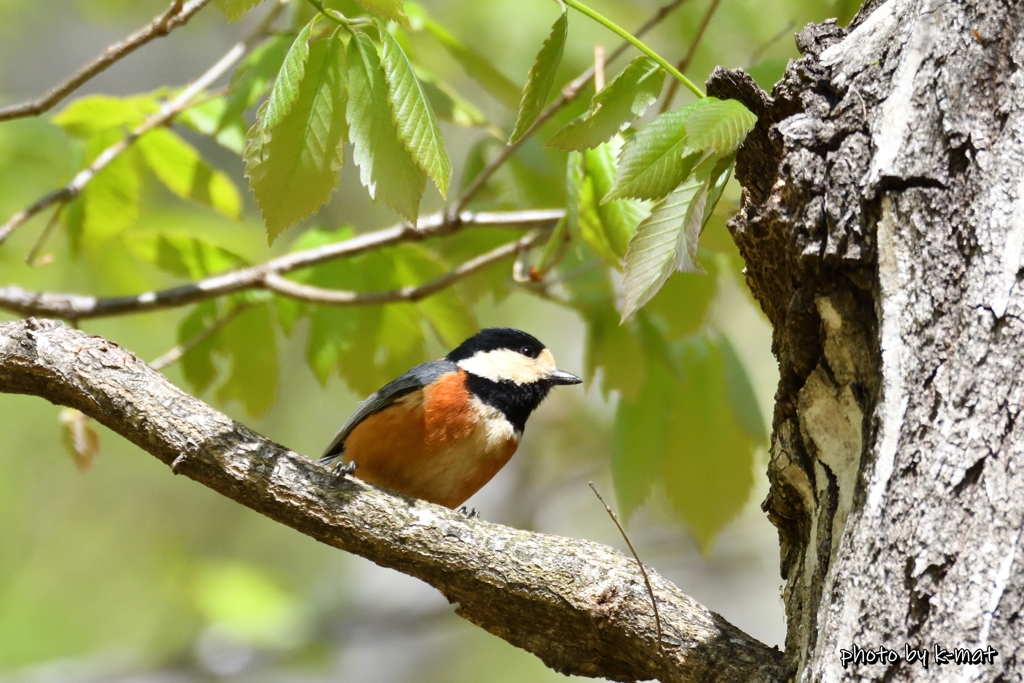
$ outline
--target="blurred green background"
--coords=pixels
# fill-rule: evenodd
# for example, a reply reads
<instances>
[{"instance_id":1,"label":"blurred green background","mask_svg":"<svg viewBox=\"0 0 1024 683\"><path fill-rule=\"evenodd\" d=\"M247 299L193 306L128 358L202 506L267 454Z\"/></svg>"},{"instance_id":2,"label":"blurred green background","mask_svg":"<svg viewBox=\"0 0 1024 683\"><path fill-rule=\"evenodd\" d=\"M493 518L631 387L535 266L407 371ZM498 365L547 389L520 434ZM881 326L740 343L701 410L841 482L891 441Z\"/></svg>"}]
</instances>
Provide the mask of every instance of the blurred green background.
<instances>
[{"instance_id":1,"label":"blurred green background","mask_svg":"<svg viewBox=\"0 0 1024 683\"><path fill-rule=\"evenodd\" d=\"M432 588L299 535L170 472L160 463L105 429L99 429L101 452L86 470L77 469L63 442L59 408L35 398L0 394L0 681L537 681L562 679L533 657L462 621ZM470 502L490 521L625 547L586 483L592 480L613 499L610 463L615 392L605 401L595 380L585 388L557 390L534 416L516 458ZM776 533L758 508L767 488L763 451L753 464L754 485L746 506L702 554L658 491L631 519L628 529L642 559L700 601L770 645L784 641ZM165 0L0 0L0 103L36 96L166 6ZM817 0L722 0L687 74L700 83L715 65L749 68L767 86L796 54L791 34L806 23L849 12L851 8ZM271 410L255 420L236 402L215 405L269 437L301 453L318 454L359 399L335 376L323 388L306 365L303 331L280 340L279 388ZM208 7L186 27L142 49L75 93L127 94L186 82L203 71L255 23L259 9L234 25ZM72 260L62 232L46 243L53 264L30 269L23 260L42 227L33 223L0 248L0 282L44 290L104 294L137 292L177 282L111 249ZM520 85L556 11L551 0L424 0L431 14ZM69 139L45 118L0 124L0 216L7 217L70 176L75 168ZM712 308L711 321L728 337L749 369L766 424L770 419L776 374L767 325L733 273L726 272ZM217 235L219 243L256 262L267 258L266 236L247 192L245 217L239 223L181 203L151 183L144 188L142 234L170 226L180 231ZM522 327L549 344L563 369L582 372L584 325L564 309L516 292L499 304L485 298L475 310L480 324ZM183 310L82 323L83 330L109 337L148 360L173 347ZM395 223L396 215L366 198L351 163L345 166L340 194L319 216L319 224L373 229ZM672 62L682 56L709 2L689 0L648 36L650 44ZM416 42L420 58L504 126L512 115L488 98L437 45ZM574 16L562 69L566 80L587 67L596 42L612 48L619 43L599 26ZM625 27L637 27L660 6L652 0L594 0L593 6ZM209 160L245 188L239 158L202 139L191 138ZM444 125L456 175L479 132ZM550 174L539 146L524 149L524 168ZM557 206L558 192L538 190L527 206ZM424 212L442 206L436 191L424 202ZM178 366L170 366L166 374L187 390ZM734 181L724 200L735 207L739 193Z\"/></svg>"}]
</instances>

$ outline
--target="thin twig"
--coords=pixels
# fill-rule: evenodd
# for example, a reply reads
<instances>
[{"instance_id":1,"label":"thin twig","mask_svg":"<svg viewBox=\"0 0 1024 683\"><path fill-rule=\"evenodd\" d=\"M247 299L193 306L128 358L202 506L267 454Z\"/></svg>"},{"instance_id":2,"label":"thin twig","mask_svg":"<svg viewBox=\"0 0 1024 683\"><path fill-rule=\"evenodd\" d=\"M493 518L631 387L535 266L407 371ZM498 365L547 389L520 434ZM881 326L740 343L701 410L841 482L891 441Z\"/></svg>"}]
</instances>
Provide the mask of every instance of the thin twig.
<instances>
[{"instance_id":1,"label":"thin twig","mask_svg":"<svg viewBox=\"0 0 1024 683\"><path fill-rule=\"evenodd\" d=\"M173 0L168 8L145 26L120 41L109 46L94 60L81 68L66 80L53 88L43 96L31 101L0 107L0 122L14 119L37 116L49 110L82 85L140 47L157 38L165 36L175 29L185 24L211 0L194 0L186 3L181 0Z\"/></svg>"},{"instance_id":2,"label":"thin twig","mask_svg":"<svg viewBox=\"0 0 1024 683\"><path fill-rule=\"evenodd\" d=\"M603 505L625 541L638 565L644 579L654 612L655 622L658 641L658 649L664 660L664 653L662 643L662 631L659 611L651 582L645 568L625 531L614 512L605 500L593 482L588 482L589 486Z\"/></svg>"},{"instance_id":3,"label":"thin twig","mask_svg":"<svg viewBox=\"0 0 1024 683\"><path fill-rule=\"evenodd\" d=\"M0 245L6 240L12 232L36 215L55 203L68 203L77 197L85 187L98 173L131 147L139 138L152 130L169 124L173 118L193 104L192 100L223 75L247 53L251 46L265 35L266 29L285 5L285 0L279 0L252 34L234 46L209 69L174 98L166 102L153 114L121 140L107 148L86 168L79 172L67 185L46 195L8 220L0 229Z\"/></svg>"},{"instance_id":4,"label":"thin twig","mask_svg":"<svg viewBox=\"0 0 1024 683\"><path fill-rule=\"evenodd\" d=\"M593 65L563 88L559 96L541 113L533 124L518 140L505 146L497 156L484 168L450 208L450 215L456 215L461 212L472 198L480 192L497 170L501 168L520 147L559 111L578 97L583 88L594 78L595 70ZM653 16L634 32L635 37L641 37L687 0L673 0L657 10ZM606 58L605 65L610 64L625 52L630 46L629 42L624 42Z\"/></svg>"},{"instance_id":5,"label":"thin twig","mask_svg":"<svg viewBox=\"0 0 1024 683\"><path fill-rule=\"evenodd\" d=\"M66 205L61 205L55 210L47 224L26 256L25 261L28 266L35 267L37 257L51 234L59 219Z\"/></svg>"},{"instance_id":6,"label":"thin twig","mask_svg":"<svg viewBox=\"0 0 1024 683\"><path fill-rule=\"evenodd\" d=\"M748 60L748 67L757 64L765 52L772 46L787 35L791 33L795 25L791 19L781 30L760 46L752 53Z\"/></svg>"},{"instance_id":7,"label":"thin twig","mask_svg":"<svg viewBox=\"0 0 1024 683\"><path fill-rule=\"evenodd\" d=\"M187 353L198 346L221 330L240 315L252 306L243 302L234 307L231 311L220 317L211 324L189 339L175 346L159 357L149 363L150 367L157 371L175 363Z\"/></svg>"},{"instance_id":8,"label":"thin twig","mask_svg":"<svg viewBox=\"0 0 1024 683\"><path fill-rule=\"evenodd\" d=\"M688 69L697 49L712 18L720 3L720 0L712 0L704 14L686 53L677 65L677 70L684 73ZM665 97L658 112L665 113L671 105L678 90L679 82L673 79L669 84Z\"/></svg>"},{"instance_id":9,"label":"thin twig","mask_svg":"<svg viewBox=\"0 0 1024 683\"><path fill-rule=\"evenodd\" d=\"M391 290L374 292L360 292L326 289L294 282L274 273L268 273L264 279L265 286L276 293L294 299L313 303L346 306L377 305L400 302L416 302L440 291L472 275L489 266L512 257L541 243L549 236L549 232L540 232L496 248L464 263L449 272L423 284Z\"/></svg>"},{"instance_id":10,"label":"thin twig","mask_svg":"<svg viewBox=\"0 0 1024 683\"><path fill-rule=\"evenodd\" d=\"M53 317L71 321L136 313L177 307L242 291L264 288L267 274L278 275L323 263L351 257L370 251L405 242L418 241L459 231L467 227L489 227L519 229L553 227L565 214L559 210L530 210L500 213L475 213L465 212L454 221L447 220L444 214L438 213L422 218L415 227L406 223L364 234L346 240L280 256L262 264L228 272L174 288L121 297L101 298L71 294L32 292L16 286L0 287L0 308L28 316Z\"/></svg>"}]
</instances>

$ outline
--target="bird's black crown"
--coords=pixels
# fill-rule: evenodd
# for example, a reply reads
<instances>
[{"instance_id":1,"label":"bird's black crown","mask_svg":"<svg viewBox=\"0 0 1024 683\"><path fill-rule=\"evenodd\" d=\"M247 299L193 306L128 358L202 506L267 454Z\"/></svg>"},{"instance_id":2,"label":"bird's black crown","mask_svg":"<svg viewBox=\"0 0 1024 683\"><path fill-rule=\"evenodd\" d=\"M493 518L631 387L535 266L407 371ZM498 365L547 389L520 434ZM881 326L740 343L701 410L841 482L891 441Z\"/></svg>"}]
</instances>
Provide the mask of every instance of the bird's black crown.
<instances>
[{"instance_id":1,"label":"bird's black crown","mask_svg":"<svg viewBox=\"0 0 1024 683\"><path fill-rule=\"evenodd\" d=\"M487 328L469 338L446 356L446 360L457 363L462 360L468 359L477 353L505 349L513 350L534 359L545 348L544 344L528 333L512 328Z\"/></svg>"}]
</instances>

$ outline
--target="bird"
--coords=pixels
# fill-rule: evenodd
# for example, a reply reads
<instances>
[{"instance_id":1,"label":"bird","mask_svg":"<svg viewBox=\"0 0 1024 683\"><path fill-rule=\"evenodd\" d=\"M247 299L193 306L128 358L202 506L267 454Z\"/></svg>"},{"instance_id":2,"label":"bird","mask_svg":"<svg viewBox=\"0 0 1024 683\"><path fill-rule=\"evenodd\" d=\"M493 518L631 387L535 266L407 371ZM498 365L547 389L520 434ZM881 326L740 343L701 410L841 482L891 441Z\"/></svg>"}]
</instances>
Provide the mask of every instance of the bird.
<instances>
[{"instance_id":1,"label":"bird","mask_svg":"<svg viewBox=\"0 0 1024 683\"><path fill-rule=\"evenodd\" d=\"M365 482L454 509L483 487L509 460L518 448L527 419L555 386L580 384L583 379L557 368L553 354L532 335L514 328L487 328L468 338L443 358L418 365L369 396L345 422L318 462L333 466L336 473L353 474Z\"/></svg>"}]
</instances>

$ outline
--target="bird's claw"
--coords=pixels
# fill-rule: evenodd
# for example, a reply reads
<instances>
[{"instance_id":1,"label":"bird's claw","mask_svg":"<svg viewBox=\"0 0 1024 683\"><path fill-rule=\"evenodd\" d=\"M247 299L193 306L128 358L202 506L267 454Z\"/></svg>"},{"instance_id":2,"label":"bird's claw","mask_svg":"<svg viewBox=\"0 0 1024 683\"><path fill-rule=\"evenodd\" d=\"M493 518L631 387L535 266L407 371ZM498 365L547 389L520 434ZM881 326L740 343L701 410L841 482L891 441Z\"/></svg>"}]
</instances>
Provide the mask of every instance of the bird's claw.
<instances>
[{"instance_id":1,"label":"bird's claw","mask_svg":"<svg viewBox=\"0 0 1024 683\"><path fill-rule=\"evenodd\" d=\"M456 511L464 515L469 519L479 518L480 514L476 508L468 508L463 505L458 508Z\"/></svg>"},{"instance_id":2,"label":"bird's claw","mask_svg":"<svg viewBox=\"0 0 1024 683\"><path fill-rule=\"evenodd\" d=\"M355 473L357 466L354 460L342 465L340 464L334 467L333 471L337 478L341 478L345 476L352 475Z\"/></svg>"}]
</instances>

